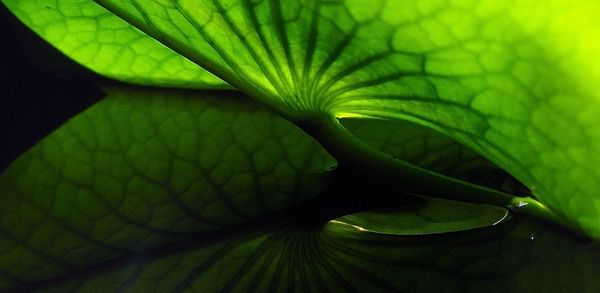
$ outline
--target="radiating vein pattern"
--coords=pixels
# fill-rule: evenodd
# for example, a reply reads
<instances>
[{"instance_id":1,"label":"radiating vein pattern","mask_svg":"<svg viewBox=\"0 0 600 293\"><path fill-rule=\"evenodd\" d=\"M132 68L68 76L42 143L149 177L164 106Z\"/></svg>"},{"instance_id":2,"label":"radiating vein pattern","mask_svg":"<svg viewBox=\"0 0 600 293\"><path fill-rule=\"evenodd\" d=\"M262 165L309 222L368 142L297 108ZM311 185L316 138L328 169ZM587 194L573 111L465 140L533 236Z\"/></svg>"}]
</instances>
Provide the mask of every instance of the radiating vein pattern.
<instances>
[{"instance_id":1,"label":"radiating vein pattern","mask_svg":"<svg viewBox=\"0 0 600 293\"><path fill-rule=\"evenodd\" d=\"M322 190L326 172L335 162L318 144L289 123L235 93L195 93L172 91L108 88L108 97L68 122L14 162L0 177L0 290L17 282L28 282L71 271L112 257L145 249L173 241L197 232L220 228L289 206Z\"/></svg>"},{"instance_id":2,"label":"radiating vein pattern","mask_svg":"<svg viewBox=\"0 0 600 293\"><path fill-rule=\"evenodd\" d=\"M164 249L154 254L143 254L95 267L94 274L76 274L38 284L35 288L47 291L113 292L118 290L132 292L401 292L514 292L574 290L580 292L594 291L600 285L595 277L600 272L598 252L584 249L572 239L561 238L560 233L542 224L525 223L515 227L506 227L442 235L400 237L362 231L339 222L331 222L322 227L310 228L285 224L278 227L213 237L210 241L188 242ZM570 270L562 270L568 263ZM530 239L534 232L536 240Z\"/></svg>"},{"instance_id":3,"label":"radiating vein pattern","mask_svg":"<svg viewBox=\"0 0 600 293\"><path fill-rule=\"evenodd\" d=\"M66 55L100 75L126 82L145 85L206 89L229 88L231 87L213 75L140 31L92 1L87 0L65 1L50 0L16 1L7 0L3 1L17 17L45 40L60 50Z\"/></svg>"},{"instance_id":4,"label":"radiating vein pattern","mask_svg":"<svg viewBox=\"0 0 600 293\"><path fill-rule=\"evenodd\" d=\"M140 1L136 0L97 0L100 4L248 94L289 114L291 119L302 119L305 114L326 113L340 117L372 117L413 121L445 133L496 163L527 185L544 203L574 219L590 234L599 236L600 198L596 195L600 187L600 162L596 154L600 152L600 97L593 86L600 81L600 64L595 56L600 48L600 28L594 20L600 18L600 5L589 1L535 0L496 1L444 0L411 1L379 0L370 1L203 0Z\"/></svg>"}]
</instances>

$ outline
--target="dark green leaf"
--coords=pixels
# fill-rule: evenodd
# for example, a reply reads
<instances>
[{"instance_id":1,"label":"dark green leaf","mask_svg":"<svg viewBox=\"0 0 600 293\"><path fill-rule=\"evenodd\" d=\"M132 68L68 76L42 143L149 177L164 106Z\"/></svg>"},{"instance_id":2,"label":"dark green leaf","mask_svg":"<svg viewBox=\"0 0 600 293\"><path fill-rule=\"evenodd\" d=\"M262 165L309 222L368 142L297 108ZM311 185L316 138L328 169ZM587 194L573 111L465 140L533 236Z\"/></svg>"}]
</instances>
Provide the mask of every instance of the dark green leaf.
<instances>
[{"instance_id":1,"label":"dark green leaf","mask_svg":"<svg viewBox=\"0 0 600 293\"><path fill-rule=\"evenodd\" d=\"M68 122L18 159L0 177L0 277L0 289L18 283L42 279L72 271L109 258L142 250L173 241L197 232L224 227L291 205L322 190L326 172L336 163L315 142L289 123L235 93L194 93L175 91L107 88L108 97Z\"/></svg>"}]
</instances>

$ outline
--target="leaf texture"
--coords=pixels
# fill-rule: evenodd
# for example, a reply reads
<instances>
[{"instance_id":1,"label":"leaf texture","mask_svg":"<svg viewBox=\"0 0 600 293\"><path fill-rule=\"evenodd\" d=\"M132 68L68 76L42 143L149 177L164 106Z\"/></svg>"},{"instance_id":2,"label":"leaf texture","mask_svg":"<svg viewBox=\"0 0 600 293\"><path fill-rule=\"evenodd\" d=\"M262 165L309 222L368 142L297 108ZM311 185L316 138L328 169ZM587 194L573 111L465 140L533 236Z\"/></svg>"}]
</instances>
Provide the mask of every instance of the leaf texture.
<instances>
[{"instance_id":1,"label":"leaf texture","mask_svg":"<svg viewBox=\"0 0 600 293\"><path fill-rule=\"evenodd\" d=\"M193 93L169 90L146 90L135 88L107 88L108 97L72 119L19 158L0 177L0 277L0 290L11 285L38 280L73 271L100 261L168 243L202 231L218 229L280 209L312 196L323 190L328 170L336 163L316 142L289 123L235 93Z\"/></svg>"},{"instance_id":2,"label":"leaf texture","mask_svg":"<svg viewBox=\"0 0 600 293\"><path fill-rule=\"evenodd\" d=\"M506 1L435 0L419 1L340 1L222 0L191 1L187 0L155 1L99 0L99 4L251 96L270 105L292 119L309 119L318 113L340 117L371 117L411 121L439 130L491 160L521 181L545 204L574 221L591 236L600 238L600 212L598 155L600 148L600 98L593 85L600 81L600 65L594 56L600 46L600 28L594 20L600 18L600 5L586 1L553 0L549 1L522 0Z\"/></svg>"},{"instance_id":3,"label":"leaf texture","mask_svg":"<svg viewBox=\"0 0 600 293\"><path fill-rule=\"evenodd\" d=\"M87 0L66 1L48 0L36 0L32 1L2 1L18 18L41 37L66 55L84 66L101 75L118 80L136 84L171 87L205 89L230 89L231 87L227 84L182 56L176 53L95 3Z\"/></svg>"}]
</instances>

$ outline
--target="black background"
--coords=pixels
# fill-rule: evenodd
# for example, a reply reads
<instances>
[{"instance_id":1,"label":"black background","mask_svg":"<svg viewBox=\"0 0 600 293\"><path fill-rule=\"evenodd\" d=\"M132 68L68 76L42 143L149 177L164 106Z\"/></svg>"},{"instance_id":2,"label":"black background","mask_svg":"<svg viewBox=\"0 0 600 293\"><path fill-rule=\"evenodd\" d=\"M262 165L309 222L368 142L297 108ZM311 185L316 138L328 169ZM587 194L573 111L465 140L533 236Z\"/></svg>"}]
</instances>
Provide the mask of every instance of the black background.
<instances>
[{"instance_id":1,"label":"black background","mask_svg":"<svg viewBox=\"0 0 600 293\"><path fill-rule=\"evenodd\" d=\"M0 2L0 171L6 168L13 160L67 120L99 100L104 95L92 82L101 79L63 55L40 38L19 21Z\"/></svg>"}]
</instances>

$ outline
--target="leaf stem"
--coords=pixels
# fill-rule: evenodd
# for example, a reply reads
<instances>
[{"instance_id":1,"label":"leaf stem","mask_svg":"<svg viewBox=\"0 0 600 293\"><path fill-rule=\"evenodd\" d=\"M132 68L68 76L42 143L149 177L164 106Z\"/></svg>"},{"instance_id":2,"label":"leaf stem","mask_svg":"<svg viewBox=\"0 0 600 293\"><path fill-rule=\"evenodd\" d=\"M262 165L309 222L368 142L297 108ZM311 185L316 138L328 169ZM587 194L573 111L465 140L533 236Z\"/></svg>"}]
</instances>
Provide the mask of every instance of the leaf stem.
<instances>
[{"instance_id":1,"label":"leaf stem","mask_svg":"<svg viewBox=\"0 0 600 293\"><path fill-rule=\"evenodd\" d=\"M296 123L317 140L331 155L337 159L340 168L348 168L357 172L377 176L393 188L405 192L417 195L469 202L494 205L504 207L534 217L546 220L576 231L580 231L575 225L557 214L544 205L533 198L527 197L519 197L500 191L463 181L424 169L395 158L368 145L349 132L335 117L325 115L320 117L313 117Z\"/></svg>"}]
</instances>

